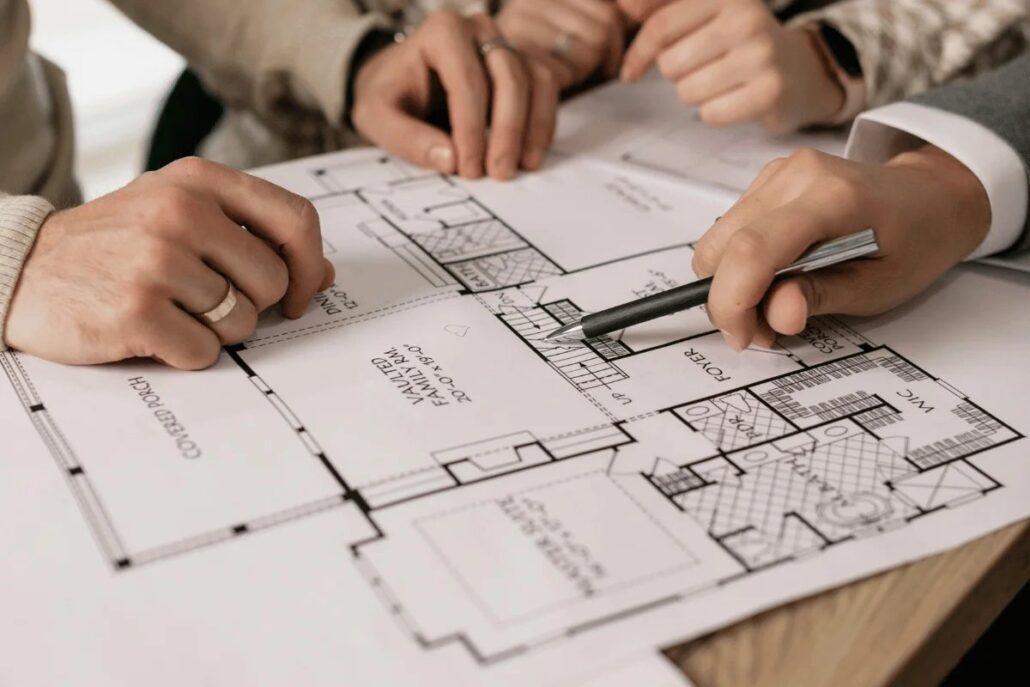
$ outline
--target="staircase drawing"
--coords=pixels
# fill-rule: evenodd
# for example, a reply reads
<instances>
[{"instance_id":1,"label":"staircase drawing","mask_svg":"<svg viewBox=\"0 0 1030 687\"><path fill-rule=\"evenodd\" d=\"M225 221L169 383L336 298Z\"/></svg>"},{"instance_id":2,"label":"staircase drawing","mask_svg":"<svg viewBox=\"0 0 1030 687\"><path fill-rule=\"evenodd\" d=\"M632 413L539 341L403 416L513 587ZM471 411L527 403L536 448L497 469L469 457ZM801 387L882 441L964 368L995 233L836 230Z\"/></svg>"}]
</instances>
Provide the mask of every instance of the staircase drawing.
<instances>
[{"instance_id":1,"label":"staircase drawing","mask_svg":"<svg viewBox=\"0 0 1030 687\"><path fill-rule=\"evenodd\" d=\"M502 313L501 317L505 323L575 386L584 391L599 387L605 387L628 378L625 372L590 347L583 345L569 345L545 340L546 335L566 323L561 321L542 307L527 308L513 308Z\"/></svg>"}]
</instances>

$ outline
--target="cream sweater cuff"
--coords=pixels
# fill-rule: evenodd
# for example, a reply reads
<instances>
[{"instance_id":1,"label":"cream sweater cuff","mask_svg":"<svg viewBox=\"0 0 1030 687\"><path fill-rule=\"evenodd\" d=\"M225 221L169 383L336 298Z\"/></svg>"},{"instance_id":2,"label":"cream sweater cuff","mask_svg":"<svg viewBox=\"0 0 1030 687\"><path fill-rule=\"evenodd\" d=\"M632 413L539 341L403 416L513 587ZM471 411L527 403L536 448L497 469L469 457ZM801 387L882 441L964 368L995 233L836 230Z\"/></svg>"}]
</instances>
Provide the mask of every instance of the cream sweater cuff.
<instances>
[{"instance_id":1,"label":"cream sweater cuff","mask_svg":"<svg viewBox=\"0 0 1030 687\"><path fill-rule=\"evenodd\" d=\"M32 196L4 196L0 193L0 351L7 349L4 334L7 313L21 270L32 247L39 229L45 219L55 208L43 198Z\"/></svg>"}]
</instances>

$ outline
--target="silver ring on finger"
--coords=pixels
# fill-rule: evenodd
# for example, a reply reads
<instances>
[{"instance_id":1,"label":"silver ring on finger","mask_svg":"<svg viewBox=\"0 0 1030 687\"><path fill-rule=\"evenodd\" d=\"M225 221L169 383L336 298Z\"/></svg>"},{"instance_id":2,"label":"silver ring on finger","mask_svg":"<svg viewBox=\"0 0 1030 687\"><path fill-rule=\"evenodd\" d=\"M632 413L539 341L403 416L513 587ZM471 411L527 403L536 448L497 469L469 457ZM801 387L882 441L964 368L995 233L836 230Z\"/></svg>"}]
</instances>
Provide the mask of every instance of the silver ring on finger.
<instances>
[{"instance_id":1,"label":"silver ring on finger","mask_svg":"<svg viewBox=\"0 0 1030 687\"><path fill-rule=\"evenodd\" d=\"M556 38L555 42L551 50L553 56L565 62L570 58L575 35L568 31L562 31Z\"/></svg>"},{"instance_id":2,"label":"silver ring on finger","mask_svg":"<svg viewBox=\"0 0 1030 687\"><path fill-rule=\"evenodd\" d=\"M215 307L199 315L204 320L211 325L215 324L226 318L236 307L238 301L237 292L232 282L226 279L228 288L225 297Z\"/></svg>"},{"instance_id":3,"label":"silver ring on finger","mask_svg":"<svg viewBox=\"0 0 1030 687\"><path fill-rule=\"evenodd\" d=\"M493 51L499 49L507 50L513 53L517 52L513 46L502 36L496 36L480 44L479 49L481 56L485 59Z\"/></svg>"}]
</instances>

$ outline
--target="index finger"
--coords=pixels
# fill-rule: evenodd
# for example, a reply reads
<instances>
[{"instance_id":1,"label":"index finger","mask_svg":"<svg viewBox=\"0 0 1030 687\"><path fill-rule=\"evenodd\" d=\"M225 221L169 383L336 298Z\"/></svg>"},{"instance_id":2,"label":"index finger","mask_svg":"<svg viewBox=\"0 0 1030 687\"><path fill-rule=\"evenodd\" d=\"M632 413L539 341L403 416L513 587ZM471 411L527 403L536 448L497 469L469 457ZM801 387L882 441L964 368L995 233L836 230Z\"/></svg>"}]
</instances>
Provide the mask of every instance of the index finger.
<instances>
[{"instance_id":1,"label":"index finger","mask_svg":"<svg viewBox=\"0 0 1030 687\"><path fill-rule=\"evenodd\" d=\"M660 7L644 20L642 27L626 52L620 77L627 81L634 81L643 76L654 63L660 53L669 45L693 32L713 18L719 10L718 0L681 0Z\"/></svg>"},{"instance_id":2,"label":"index finger","mask_svg":"<svg viewBox=\"0 0 1030 687\"><path fill-rule=\"evenodd\" d=\"M445 92L453 139L457 154L457 169L462 176L473 178L482 176L484 167L486 122L488 106L488 82L475 38L470 27L462 17L443 12L438 20L445 28L439 32L438 40L429 40L423 46L423 55L428 65L437 75Z\"/></svg>"},{"instance_id":3,"label":"index finger","mask_svg":"<svg viewBox=\"0 0 1030 687\"><path fill-rule=\"evenodd\" d=\"M293 318L300 316L325 279L328 266L323 257L319 217L308 200L260 178L200 158L189 158L169 165L168 171L177 175L181 183L199 192L211 195L224 213L235 222L269 243L284 260L289 271L289 284L282 302L283 315Z\"/></svg>"},{"instance_id":4,"label":"index finger","mask_svg":"<svg viewBox=\"0 0 1030 687\"><path fill-rule=\"evenodd\" d=\"M827 205L826 198L817 193L803 196L780 207L758 222L750 224L734 234L729 241L714 275L708 303L708 313L714 325L722 330L729 343L739 350L747 347L753 339L758 327L757 307L763 300L779 269L786 267L812 245L833 236L837 227L854 223L842 208Z\"/></svg>"},{"instance_id":5,"label":"index finger","mask_svg":"<svg viewBox=\"0 0 1030 687\"><path fill-rule=\"evenodd\" d=\"M741 228L762 217L792 198L784 198L770 182L786 162L780 158L767 164L748 188L729 210L719 217L694 246L693 268L697 277L709 277L716 270L728 240Z\"/></svg>"}]
</instances>

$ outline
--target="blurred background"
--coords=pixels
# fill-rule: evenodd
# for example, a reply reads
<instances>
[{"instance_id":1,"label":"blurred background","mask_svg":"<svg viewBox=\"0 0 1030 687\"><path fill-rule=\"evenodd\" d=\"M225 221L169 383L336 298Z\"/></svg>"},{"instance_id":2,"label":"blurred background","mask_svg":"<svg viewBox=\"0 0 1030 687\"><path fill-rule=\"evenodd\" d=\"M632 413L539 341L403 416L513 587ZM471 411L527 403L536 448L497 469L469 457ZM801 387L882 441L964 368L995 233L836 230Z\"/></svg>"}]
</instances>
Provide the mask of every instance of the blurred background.
<instances>
[{"instance_id":1,"label":"blurred background","mask_svg":"<svg viewBox=\"0 0 1030 687\"><path fill-rule=\"evenodd\" d=\"M77 153L77 174L87 199L91 199L122 186L140 173L151 129L162 99L183 67L182 59L133 24L103 0L29 0L33 13L32 44L35 50L61 66L66 72L76 115Z\"/></svg>"}]
</instances>

